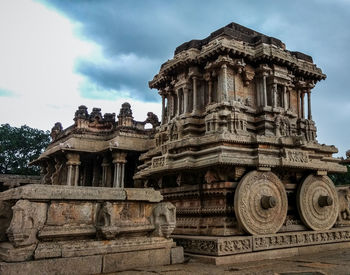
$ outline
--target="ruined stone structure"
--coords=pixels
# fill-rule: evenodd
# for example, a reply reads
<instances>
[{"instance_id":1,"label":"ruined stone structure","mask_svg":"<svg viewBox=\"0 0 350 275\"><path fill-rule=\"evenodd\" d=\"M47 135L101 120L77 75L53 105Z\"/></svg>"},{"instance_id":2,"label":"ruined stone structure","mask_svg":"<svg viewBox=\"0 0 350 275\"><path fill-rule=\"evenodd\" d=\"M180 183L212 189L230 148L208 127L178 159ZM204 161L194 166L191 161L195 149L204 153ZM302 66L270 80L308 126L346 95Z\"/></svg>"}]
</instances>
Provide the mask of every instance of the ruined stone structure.
<instances>
[{"instance_id":1,"label":"ruined stone structure","mask_svg":"<svg viewBox=\"0 0 350 275\"><path fill-rule=\"evenodd\" d=\"M64 130L61 123L56 123L51 132L52 142L41 156L31 164L41 165L43 175L41 184L15 185L9 190L0 193L0 274L93 274L108 273L142 266L163 265L183 262L183 249L175 244L170 237L175 227L176 219L176 208L169 202L161 202L162 196L159 191L150 188L134 189L133 177L140 153L152 146L155 129L159 124L157 116L152 113L147 113L147 119L143 122L133 121L130 104L124 102L116 122L114 113L102 115L100 109L94 107L90 115L85 106L80 106L74 117L74 125ZM144 129L147 123L153 126L149 129Z\"/></svg>"},{"instance_id":2,"label":"ruined stone structure","mask_svg":"<svg viewBox=\"0 0 350 275\"><path fill-rule=\"evenodd\" d=\"M164 265L183 261L182 247L176 247L170 236L175 226L176 219L175 208L170 202L160 202L162 198L161 194L153 189L117 188L30 184L0 193L0 274L97 274L114 272L141 266ZM157 261L149 261L155 257Z\"/></svg>"},{"instance_id":3,"label":"ruined stone structure","mask_svg":"<svg viewBox=\"0 0 350 275\"><path fill-rule=\"evenodd\" d=\"M0 193L0 261L0 270L15 272L25 266L36 268L43 265L42 272L77 266L95 266L94 270L81 268L78 273L111 272L139 265L177 263L183 260L180 247L175 247L170 236L190 255L220 263L240 260L242 255L254 255L276 250L287 255L290 250L306 247L350 241L350 189L346 187L336 188L327 174L345 172L346 168L331 156L338 151L335 147L318 143L311 108L311 93L316 83L326 77L309 56L301 53L288 51L282 41L232 23L201 40L192 40L178 47L173 58L162 65L160 71L148 85L158 90L162 99L161 121L151 112L143 122L134 121L130 105L124 102L116 121L115 114L102 115L100 109L94 107L90 114L85 106L80 106L76 112L73 125L64 130L60 123L55 124L51 131L52 143L34 164L42 166L42 184L22 186ZM144 129L147 123L151 124L151 129Z\"/></svg>"},{"instance_id":4,"label":"ruined stone structure","mask_svg":"<svg viewBox=\"0 0 350 275\"><path fill-rule=\"evenodd\" d=\"M55 124L51 131L52 142L38 160L35 160L32 164L40 165L42 169L43 179L43 184L78 186L113 187L134 187L133 180L135 169L138 164L138 160L140 153L146 151L153 146L153 138L156 128L159 124L157 116L150 112L147 118L144 122L140 122L133 119L131 107L129 103L124 103L121 108L116 122L115 114L101 114L101 109L97 108L93 108L92 112L89 114L86 106L81 105L75 113L73 125L64 130L60 122ZM144 129L147 122L153 126L149 129Z\"/></svg>"},{"instance_id":5,"label":"ruined stone structure","mask_svg":"<svg viewBox=\"0 0 350 275\"><path fill-rule=\"evenodd\" d=\"M339 204L344 205L341 211L344 219L348 219L349 204L344 202L346 191L340 192L339 196L327 173L345 172L345 167L339 164L340 160L332 157L337 148L317 143L315 123L312 118L311 100L312 90L317 82L327 78L313 62L311 57L302 53L288 51L281 41L236 24L232 23L201 40L193 40L180 45L175 51L174 58L164 63L159 72L149 83L150 88L157 88L162 98L162 122L155 136L155 146L139 157L144 162L134 178L140 185L158 188L166 200L173 203L177 210L177 222L174 238L189 253L219 256L273 249L343 241L350 241L350 228L334 229L339 213Z\"/></svg>"}]
</instances>

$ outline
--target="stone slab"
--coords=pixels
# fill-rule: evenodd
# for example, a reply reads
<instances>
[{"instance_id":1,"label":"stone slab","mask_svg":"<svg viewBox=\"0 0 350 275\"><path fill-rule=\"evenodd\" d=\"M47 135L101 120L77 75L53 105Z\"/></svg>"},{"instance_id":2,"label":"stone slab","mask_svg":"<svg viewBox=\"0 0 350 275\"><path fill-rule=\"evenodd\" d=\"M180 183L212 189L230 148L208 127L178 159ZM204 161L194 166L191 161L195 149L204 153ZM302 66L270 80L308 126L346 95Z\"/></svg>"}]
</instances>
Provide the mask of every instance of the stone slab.
<instances>
[{"instance_id":1,"label":"stone slab","mask_svg":"<svg viewBox=\"0 0 350 275\"><path fill-rule=\"evenodd\" d=\"M180 264L184 262L184 252L183 247L179 246L171 248L171 255L170 253L171 260L171 264Z\"/></svg>"},{"instance_id":2,"label":"stone slab","mask_svg":"<svg viewBox=\"0 0 350 275\"><path fill-rule=\"evenodd\" d=\"M163 197L160 192L161 191L157 191L151 188L128 188L124 189L126 192L126 200L148 201L151 202L160 202L162 199L163 201Z\"/></svg>"},{"instance_id":3,"label":"stone slab","mask_svg":"<svg viewBox=\"0 0 350 275\"><path fill-rule=\"evenodd\" d=\"M70 257L76 257L105 254L109 253L128 252L138 251L150 249L169 249L174 245L173 240L156 237L139 237L137 238L110 240L92 241L94 240L70 241L49 242L39 243L35 253L35 259L39 259L57 257L69 258Z\"/></svg>"},{"instance_id":4,"label":"stone slab","mask_svg":"<svg viewBox=\"0 0 350 275\"><path fill-rule=\"evenodd\" d=\"M51 185L33 184L27 185L11 189L0 193L0 200L15 200L24 199L40 201L59 200L102 201L117 201L124 200L158 202L163 198L159 191L157 191L151 188L143 189L145 188L140 189L128 188L122 189L102 187L72 186Z\"/></svg>"},{"instance_id":5,"label":"stone slab","mask_svg":"<svg viewBox=\"0 0 350 275\"><path fill-rule=\"evenodd\" d=\"M136 251L124 253L107 254L103 258L103 273L116 272L134 268L164 265L170 265L170 248L166 249L157 249L140 251Z\"/></svg>"},{"instance_id":6,"label":"stone slab","mask_svg":"<svg viewBox=\"0 0 350 275\"><path fill-rule=\"evenodd\" d=\"M50 259L17 263L8 263L0 262L0 274L13 275L41 275L54 274L58 275L60 274L68 275L94 274L100 274L102 270L102 256L88 256L86 257L64 258Z\"/></svg>"}]
</instances>

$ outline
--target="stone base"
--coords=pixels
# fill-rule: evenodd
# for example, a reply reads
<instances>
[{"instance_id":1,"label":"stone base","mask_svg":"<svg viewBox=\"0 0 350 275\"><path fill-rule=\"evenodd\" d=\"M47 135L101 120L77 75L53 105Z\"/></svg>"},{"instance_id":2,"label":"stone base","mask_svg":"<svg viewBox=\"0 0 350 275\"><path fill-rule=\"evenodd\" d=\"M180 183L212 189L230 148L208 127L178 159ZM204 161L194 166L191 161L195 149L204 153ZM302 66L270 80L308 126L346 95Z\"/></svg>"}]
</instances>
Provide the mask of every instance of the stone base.
<instances>
[{"instance_id":1,"label":"stone base","mask_svg":"<svg viewBox=\"0 0 350 275\"><path fill-rule=\"evenodd\" d=\"M294 252L288 252L287 255L282 254L286 251L299 251L302 249L308 250L311 246L324 247L330 244L338 246L342 243L350 245L350 227L345 228L336 228L325 231L307 231L280 233L268 235L240 236L224 237L195 236L175 235L173 237L177 244L184 247L185 253L192 255L203 255L198 257L211 259L215 263L222 261L224 256L228 259L231 257L234 262L236 259L256 259L256 257L250 255L264 255L268 258L271 253L274 255L290 256L299 255Z\"/></svg>"},{"instance_id":2,"label":"stone base","mask_svg":"<svg viewBox=\"0 0 350 275\"><path fill-rule=\"evenodd\" d=\"M135 268L157 266L181 263L183 262L183 254L181 248L177 247L169 248L164 248L123 252L79 257L57 258L29 261L17 263L10 263L0 262L0 274L8 274L6 275L19 274L33 275L40 274L96 274L116 272Z\"/></svg>"},{"instance_id":3,"label":"stone base","mask_svg":"<svg viewBox=\"0 0 350 275\"><path fill-rule=\"evenodd\" d=\"M279 249L267 251L263 251L232 255L226 256L209 256L197 254L189 253L185 253L185 255L194 259L199 262L217 265L226 265L228 264L245 262L267 260L272 260L280 258L284 258L296 256L300 256L310 254L317 253L329 250L348 249L350 248L350 242L345 242L343 243L336 243L310 246Z\"/></svg>"}]
</instances>

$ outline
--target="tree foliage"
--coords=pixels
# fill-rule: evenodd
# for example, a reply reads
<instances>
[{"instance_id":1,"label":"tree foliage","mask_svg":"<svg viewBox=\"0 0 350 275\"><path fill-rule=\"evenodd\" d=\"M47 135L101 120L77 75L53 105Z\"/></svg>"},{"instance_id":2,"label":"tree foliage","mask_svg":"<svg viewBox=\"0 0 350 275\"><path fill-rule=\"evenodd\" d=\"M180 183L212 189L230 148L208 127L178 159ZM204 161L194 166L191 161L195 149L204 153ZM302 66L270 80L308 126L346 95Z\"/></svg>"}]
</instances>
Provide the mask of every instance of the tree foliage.
<instances>
[{"instance_id":1,"label":"tree foliage","mask_svg":"<svg viewBox=\"0 0 350 275\"><path fill-rule=\"evenodd\" d=\"M350 185L350 164L346 165L347 169L347 171L346 173L338 174L331 174L330 177L336 186L337 185Z\"/></svg>"},{"instance_id":2,"label":"tree foliage","mask_svg":"<svg viewBox=\"0 0 350 275\"><path fill-rule=\"evenodd\" d=\"M10 126L9 124L2 124L0 127L0 173L28 175L38 175L40 171L38 167L30 166L27 164L31 161L39 157L39 155L43 152L50 142L49 131L45 131L29 127L25 125L19 128Z\"/></svg>"}]
</instances>

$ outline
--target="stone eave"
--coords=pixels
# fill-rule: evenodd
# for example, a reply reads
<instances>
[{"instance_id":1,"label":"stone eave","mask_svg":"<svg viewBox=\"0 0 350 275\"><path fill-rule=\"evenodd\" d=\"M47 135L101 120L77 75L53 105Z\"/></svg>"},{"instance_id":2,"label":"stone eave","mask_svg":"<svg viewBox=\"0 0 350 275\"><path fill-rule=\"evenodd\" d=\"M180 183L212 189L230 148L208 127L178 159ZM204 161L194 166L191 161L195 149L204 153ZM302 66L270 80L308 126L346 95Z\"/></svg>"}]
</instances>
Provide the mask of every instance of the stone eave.
<instances>
[{"instance_id":1,"label":"stone eave","mask_svg":"<svg viewBox=\"0 0 350 275\"><path fill-rule=\"evenodd\" d=\"M41 154L39 158L31 162L30 165L34 165L40 162L48 159L52 156L56 154L70 151L74 152L91 153L101 153L110 150L119 150L132 151L143 152L154 146L154 139L136 137L131 134L125 133L120 133L122 134L113 137L109 136L108 140L101 140L101 137L96 139L96 136L89 136L78 134L73 135L67 139L62 143L58 142L58 141L53 144L53 146Z\"/></svg>"},{"instance_id":2,"label":"stone eave","mask_svg":"<svg viewBox=\"0 0 350 275\"><path fill-rule=\"evenodd\" d=\"M258 63L275 62L290 67L292 71L305 76L319 81L326 78L326 75L321 72L323 71L313 63L298 58L289 51L279 48L274 45L262 43L256 46L250 46L241 41L231 40L223 37L212 41L207 45L203 46L201 50L195 49L191 49L183 51L175 55L173 59L169 60L162 65L160 71L149 83L149 88L157 88L161 87L162 83L169 80L169 75L175 70L184 65L201 63L215 55L226 54L230 54L239 56L245 58L251 62L260 62Z\"/></svg>"}]
</instances>

